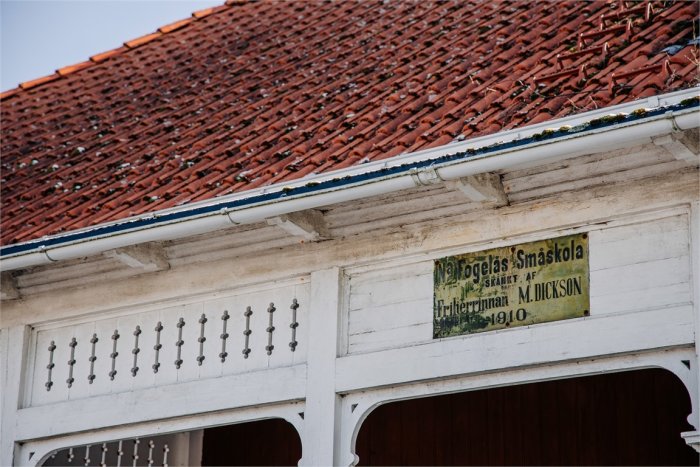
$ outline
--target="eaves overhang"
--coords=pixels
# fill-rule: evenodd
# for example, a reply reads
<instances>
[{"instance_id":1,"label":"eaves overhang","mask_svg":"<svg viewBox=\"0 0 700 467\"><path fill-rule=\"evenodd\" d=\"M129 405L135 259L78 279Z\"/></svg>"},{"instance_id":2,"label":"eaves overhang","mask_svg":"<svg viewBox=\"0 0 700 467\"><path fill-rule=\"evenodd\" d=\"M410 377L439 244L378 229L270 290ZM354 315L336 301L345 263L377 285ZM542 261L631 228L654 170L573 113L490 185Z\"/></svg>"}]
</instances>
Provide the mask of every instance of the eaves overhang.
<instances>
[{"instance_id":1,"label":"eaves overhang","mask_svg":"<svg viewBox=\"0 0 700 467\"><path fill-rule=\"evenodd\" d=\"M579 155L613 149L647 141L654 137L700 126L700 100L697 87L660 96L492 135L350 168L210 200L146 214L57 235L0 247L0 269L6 271L96 254L113 249L146 242L170 240L213 231L240 224L258 222L274 216L392 192L424 184L427 178L448 180L540 161L569 158Z\"/></svg>"}]
</instances>

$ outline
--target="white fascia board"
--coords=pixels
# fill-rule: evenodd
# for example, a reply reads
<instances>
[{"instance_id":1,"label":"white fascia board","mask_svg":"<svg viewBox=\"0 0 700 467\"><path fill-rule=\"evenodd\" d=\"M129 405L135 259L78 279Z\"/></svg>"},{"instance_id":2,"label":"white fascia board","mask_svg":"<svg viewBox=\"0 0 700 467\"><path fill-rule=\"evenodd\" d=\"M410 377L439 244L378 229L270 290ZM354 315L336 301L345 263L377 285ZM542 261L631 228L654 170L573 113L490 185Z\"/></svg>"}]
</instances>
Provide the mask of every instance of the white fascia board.
<instances>
[{"instance_id":1,"label":"white fascia board","mask_svg":"<svg viewBox=\"0 0 700 467\"><path fill-rule=\"evenodd\" d=\"M170 240L213 231L235 225L263 221L271 217L398 191L416 186L416 169L395 170L416 163L427 163L441 180L454 180L466 176L518 167L527 164L546 162L651 142L654 137L700 126L700 112L696 107L583 132L506 148L478 156L451 161L440 161L445 157L498 144L515 142L552 130L584 124L608 115L618 115L644 109L650 110L677 105L685 100L697 97L700 91L698 87L602 109L447 145L297 180L164 210L50 237L57 244L48 247L42 244L46 239L25 243L33 245L32 249L0 258L0 270L12 270L101 253L107 250L152 241ZM375 176L333 188L231 208L195 215L197 209L210 208L267 194L285 192L334 180L350 179L380 172L387 169L395 169L390 175ZM112 234L92 237L91 233L114 226L123 226L149 219L156 219L171 214L180 214L177 220L122 230ZM62 243L58 239L83 233L79 240Z\"/></svg>"}]
</instances>

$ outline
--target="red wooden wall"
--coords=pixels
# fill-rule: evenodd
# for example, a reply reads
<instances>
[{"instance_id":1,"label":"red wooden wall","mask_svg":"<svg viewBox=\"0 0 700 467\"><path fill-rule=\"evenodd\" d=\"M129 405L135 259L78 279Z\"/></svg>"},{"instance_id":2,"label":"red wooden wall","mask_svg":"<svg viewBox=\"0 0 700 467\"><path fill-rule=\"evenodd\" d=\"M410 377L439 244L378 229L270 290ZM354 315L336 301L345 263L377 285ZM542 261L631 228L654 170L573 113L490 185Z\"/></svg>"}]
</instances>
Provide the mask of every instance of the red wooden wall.
<instances>
[{"instance_id":1,"label":"red wooden wall","mask_svg":"<svg viewBox=\"0 0 700 467\"><path fill-rule=\"evenodd\" d=\"M683 384L671 373L658 369L643 370L483 390L398 402L381 406L372 412L361 428L356 445L361 465L699 465L699 455L682 440L680 432L692 430L686 419L691 409L689 396Z\"/></svg>"},{"instance_id":2,"label":"red wooden wall","mask_svg":"<svg viewBox=\"0 0 700 467\"><path fill-rule=\"evenodd\" d=\"M218 427L204 430L202 466L222 466L226 465L237 466L245 465L256 466L267 466L296 465L301 457L301 442L295 428L285 420L277 419L259 421Z\"/></svg>"}]
</instances>

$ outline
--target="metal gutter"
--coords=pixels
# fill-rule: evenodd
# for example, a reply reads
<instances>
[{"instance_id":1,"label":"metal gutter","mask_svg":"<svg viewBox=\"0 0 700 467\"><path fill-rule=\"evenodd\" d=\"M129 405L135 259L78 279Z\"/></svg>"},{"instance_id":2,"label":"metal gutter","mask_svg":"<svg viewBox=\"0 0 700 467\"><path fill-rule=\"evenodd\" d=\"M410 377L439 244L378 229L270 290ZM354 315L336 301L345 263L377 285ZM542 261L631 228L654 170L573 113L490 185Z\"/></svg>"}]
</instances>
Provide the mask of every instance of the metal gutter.
<instances>
[{"instance_id":1,"label":"metal gutter","mask_svg":"<svg viewBox=\"0 0 700 467\"><path fill-rule=\"evenodd\" d=\"M0 247L0 270L12 270L97 254L113 249L146 242L170 240L213 231L234 225L252 223L283 214L408 189L424 183L425 176L447 180L539 162L569 158L649 142L653 137L700 126L698 87L648 99L506 132L360 166L229 196L169 209L41 239ZM656 104L656 108L645 108L645 104Z\"/></svg>"}]
</instances>

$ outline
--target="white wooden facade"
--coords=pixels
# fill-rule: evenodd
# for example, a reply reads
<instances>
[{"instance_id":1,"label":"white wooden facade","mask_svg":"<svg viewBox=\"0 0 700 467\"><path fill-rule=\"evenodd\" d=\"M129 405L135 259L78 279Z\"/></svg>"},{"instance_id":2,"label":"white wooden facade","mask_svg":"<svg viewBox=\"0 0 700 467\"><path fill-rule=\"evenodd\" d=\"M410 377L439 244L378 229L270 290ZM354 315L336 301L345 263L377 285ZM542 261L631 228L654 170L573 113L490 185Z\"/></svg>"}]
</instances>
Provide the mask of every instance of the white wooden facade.
<instances>
[{"instance_id":1,"label":"white wooden facade","mask_svg":"<svg viewBox=\"0 0 700 467\"><path fill-rule=\"evenodd\" d=\"M525 164L495 173L505 196L476 201L455 183L436 182L408 190L319 208L325 234L314 240L281 227L279 221L258 223L143 247L164 259L159 265L128 264L114 252L5 274L0 337L0 375L2 382L0 465L40 465L56 450L142 436L162 435L267 418L283 418L296 427L303 445L302 465L350 465L357 462L353 445L363 420L381 403L430 395L640 368L661 367L673 372L685 385L693 403L688 422L700 430L697 335L700 328L700 189L695 129L673 135L682 148L675 151L661 140L529 166ZM440 257L582 232L590 234L590 316L446 339L432 339L433 260ZM196 453L185 452L171 458L174 463L196 463ZM697 443L697 432L686 434L689 443ZM186 441L189 451L198 444Z\"/></svg>"}]
</instances>

